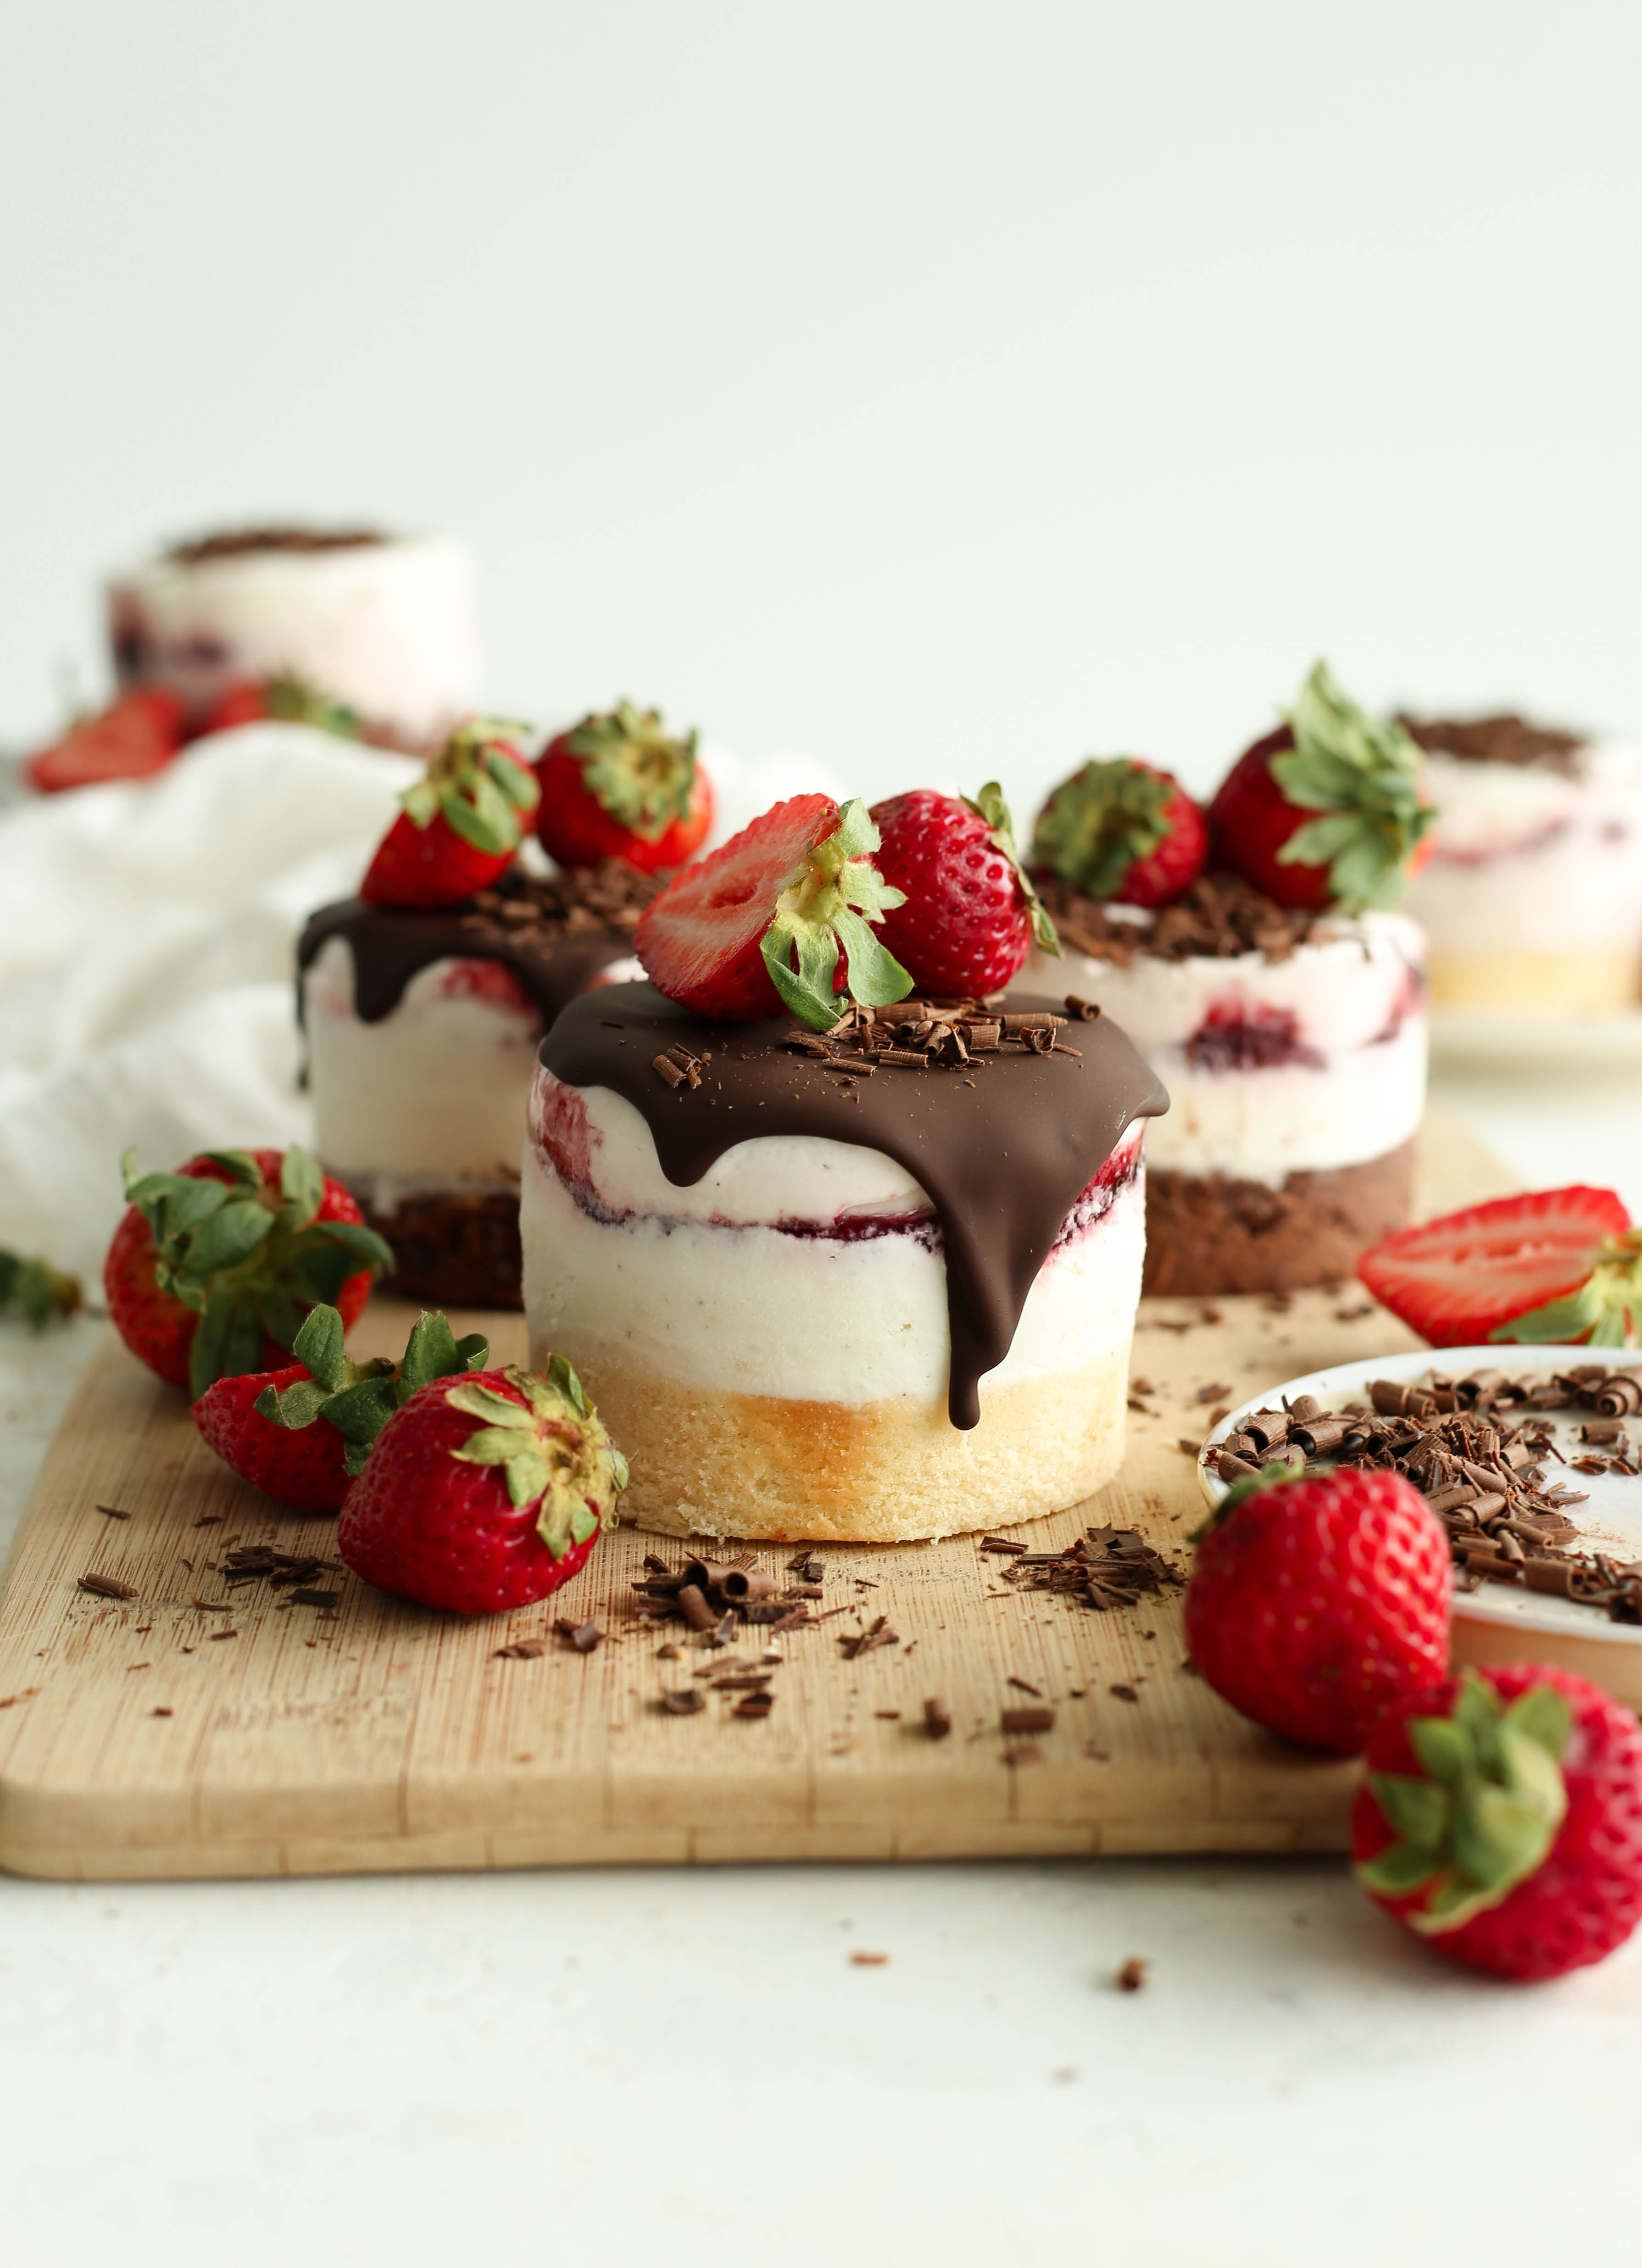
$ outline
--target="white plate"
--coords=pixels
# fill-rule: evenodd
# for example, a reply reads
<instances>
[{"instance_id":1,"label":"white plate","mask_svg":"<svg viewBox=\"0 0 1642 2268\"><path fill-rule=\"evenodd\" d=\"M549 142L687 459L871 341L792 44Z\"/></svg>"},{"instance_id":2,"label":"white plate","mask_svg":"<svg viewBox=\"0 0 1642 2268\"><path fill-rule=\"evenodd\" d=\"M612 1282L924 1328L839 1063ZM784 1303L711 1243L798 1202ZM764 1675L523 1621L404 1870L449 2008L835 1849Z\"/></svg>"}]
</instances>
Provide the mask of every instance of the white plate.
<instances>
[{"instance_id":1,"label":"white plate","mask_svg":"<svg viewBox=\"0 0 1642 2268\"><path fill-rule=\"evenodd\" d=\"M1451 1064L1599 1069L1642 1063L1642 1007L1599 1014L1531 1014L1497 1010L1436 1008L1430 1016L1430 1034L1433 1055Z\"/></svg>"},{"instance_id":2,"label":"white plate","mask_svg":"<svg viewBox=\"0 0 1642 2268\"><path fill-rule=\"evenodd\" d=\"M1297 1378L1247 1401L1211 1431L1204 1449L1215 1447L1255 1410L1311 1394L1327 1408L1348 1400L1367 1400L1367 1385L1376 1378L1407 1384L1425 1382L1433 1370L1455 1380L1481 1368L1504 1369L1512 1377L1550 1375L1594 1359L1590 1347L1493 1346L1422 1351L1346 1363ZM1610 1623L1600 1610L1506 1584L1485 1582L1477 1592L1455 1592L1453 1609L1455 1624L1476 1625L1506 1638L1550 1638L1563 1646L1594 1645L1642 1653L1642 1626ZM1579 1528L1579 1542L1625 1563L1642 1557L1642 1476L1566 1474L1566 1484L1588 1492L1585 1503L1567 1506L1565 1515ZM1533 1413L1545 1424L1565 1457L1583 1454L1573 1432L1591 1413L1571 1410ZM1199 1485L1211 1506L1219 1504L1228 1490L1199 1455ZM1495 1644L1469 1651L1469 1658L1508 1659L1513 1649ZM1627 1663L1622 1680L1627 1688L1636 1683L1639 1671ZM1629 1366L1636 1361L1636 1351L1620 1350L1616 1360Z\"/></svg>"}]
</instances>

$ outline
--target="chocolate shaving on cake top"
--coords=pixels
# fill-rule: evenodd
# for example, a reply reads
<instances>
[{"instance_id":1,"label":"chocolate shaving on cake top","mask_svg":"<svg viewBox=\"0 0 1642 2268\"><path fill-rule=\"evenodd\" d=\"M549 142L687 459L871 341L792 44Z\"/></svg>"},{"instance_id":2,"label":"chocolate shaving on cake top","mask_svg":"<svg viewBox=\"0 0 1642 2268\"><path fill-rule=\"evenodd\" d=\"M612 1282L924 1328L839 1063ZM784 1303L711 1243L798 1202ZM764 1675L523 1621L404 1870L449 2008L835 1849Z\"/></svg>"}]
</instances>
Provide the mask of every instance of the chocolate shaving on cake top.
<instances>
[{"instance_id":1,"label":"chocolate shaving on cake top","mask_svg":"<svg viewBox=\"0 0 1642 2268\"><path fill-rule=\"evenodd\" d=\"M308 554L379 546L390 540L379 531L368 528L316 529L281 524L220 531L173 543L162 555L168 563L196 565L217 559L271 552Z\"/></svg>"},{"instance_id":2,"label":"chocolate shaving on cake top","mask_svg":"<svg viewBox=\"0 0 1642 2268\"><path fill-rule=\"evenodd\" d=\"M1173 961L1202 957L1227 959L1258 952L1275 961L1285 959L1307 941L1319 921L1338 917L1332 910L1283 908L1239 875L1213 870L1200 874L1181 896L1160 908L1152 918L1135 918L1138 910L1091 899L1053 877L1038 875L1038 886L1064 946L1123 968L1142 954Z\"/></svg>"},{"instance_id":3,"label":"chocolate shaving on cake top","mask_svg":"<svg viewBox=\"0 0 1642 2268\"><path fill-rule=\"evenodd\" d=\"M1547 769L1569 776L1576 770L1576 753L1586 743L1582 734L1537 726L1512 712L1467 720L1442 719L1420 720L1403 715L1397 719L1421 747L1465 762Z\"/></svg>"},{"instance_id":4,"label":"chocolate shaving on cake top","mask_svg":"<svg viewBox=\"0 0 1642 2268\"><path fill-rule=\"evenodd\" d=\"M1639 1474L1624 1422L1642 1410L1642 1382L1636 1373L1593 1363L1550 1377L1510 1378L1491 1369L1454 1381L1436 1373L1425 1386L1377 1380L1369 1386L1370 1404L1354 1402L1331 1411L1309 1395L1249 1415L1213 1454L1218 1477L1229 1484L1274 1463L1395 1469L1417 1488L1447 1529L1458 1588L1473 1591L1485 1580L1515 1583L1604 1610L1615 1622L1642 1623L1642 1563L1621 1565L1604 1553L1577 1549L1578 1532L1566 1507L1587 1500L1584 1493L1547 1476L1551 1460L1580 1473ZM1580 1429L1586 1453L1568 1461L1556 1447L1543 1413L1572 1406L1595 1413Z\"/></svg>"},{"instance_id":5,"label":"chocolate shaving on cake top","mask_svg":"<svg viewBox=\"0 0 1642 2268\"><path fill-rule=\"evenodd\" d=\"M301 976L332 936L346 938L354 954L356 1012L365 1023L379 1021L396 1007L411 979L423 968L445 957L488 960L503 964L517 976L547 1025L607 964L631 954L631 937L644 909L670 879L666 874L644 875L617 858L593 869L561 872L545 879L530 875L516 864L492 887L454 907L424 910L393 909L352 898L319 909L308 919L298 947L298 1012L301 1016Z\"/></svg>"},{"instance_id":6,"label":"chocolate shaving on cake top","mask_svg":"<svg viewBox=\"0 0 1642 2268\"><path fill-rule=\"evenodd\" d=\"M948 1406L953 1425L966 1431L979 1421L978 1381L1006 1357L1032 1283L1070 1214L1133 1122L1167 1108L1167 1091L1127 1038L1108 1018L1079 1021L1070 1034L1058 1003L1022 998L995 1017L997 1041L972 1047L962 1033L980 1026L979 1003L959 1004L939 1011L932 1001L844 1012L830 1035L799 1029L785 1015L754 1024L712 1021L696 1015L645 983L603 988L571 1001L542 1042L541 1062L556 1079L575 1088L607 1088L634 1105L651 1129L662 1173L677 1188L696 1184L723 1154L746 1139L791 1135L820 1137L882 1152L900 1163L927 1194L940 1223L952 1348ZM658 1066L666 1058L681 1073L675 1082ZM1101 1184L1100 1210L1117 1194Z\"/></svg>"}]
</instances>

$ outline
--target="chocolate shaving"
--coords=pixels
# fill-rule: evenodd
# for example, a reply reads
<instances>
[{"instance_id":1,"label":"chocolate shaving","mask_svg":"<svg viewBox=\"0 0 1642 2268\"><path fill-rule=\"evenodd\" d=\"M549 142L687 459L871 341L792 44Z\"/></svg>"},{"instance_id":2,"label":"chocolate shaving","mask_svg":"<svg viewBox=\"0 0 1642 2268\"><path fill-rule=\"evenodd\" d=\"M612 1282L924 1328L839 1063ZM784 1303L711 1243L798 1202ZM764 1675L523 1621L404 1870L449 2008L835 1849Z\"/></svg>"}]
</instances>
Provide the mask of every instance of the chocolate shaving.
<instances>
[{"instance_id":1,"label":"chocolate shaving","mask_svg":"<svg viewBox=\"0 0 1642 2268\"><path fill-rule=\"evenodd\" d=\"M1003 1710L1000 1713L999 1725L1001 1732L1007 1735L1021 1735L1050 1732L1054 1728L1057 1712L1053 1707L1015 1707Z\"/></svg>"},{"instance_id":2,"label":"chocolate shaving","mask_svg":"<svg viewBox=\"0 0 1642 2268\"><path fill-rule=\"evenodd\" d=\"M1024 1589L1053 1591L1101 1612L1135 1604L1140 1597L1184 1584L1184 1576L1137 1532L1108 1526L1092 1528L1059 1553L1024 1554L1001 1571L1005 1582Z\"/></svg>"},{"instance_id":3,"label":"chocolate shaving","mask_svg":"<svg viewBox=\"0 0 1642 2268\"><path fill-rule=\"evenodd\" d=\"M1117 1990L1126 1993L1134 1993L1145 1988L1150 1964L1146 1959L1131 1956L1124 1961L1117 1971L1114 1981Z\"/></svg>"},{"instance_id":4,"label":"chocolate shaving","mask_svg":"<svg viewBox=\"0 0 1642 2268\"><path fill-rule=\"evenodd\" d=\"M595 1619L591 1618L576 1624L565 1616L555 1620L554 1631L560 1639L571 1649L584 1655L593 1653L604 1639L605 1634Z\"/></svg>"},{"instance_id":5,"label":"chocolate shaving","mask_svg":"<svg viewBox=\"0 0 1642 2268\"><path fill-rule=\"evenodd\" d=\"M112 1576L87 1572L78 1578L78 1587L82 1591L107 1599L124 1601L136 1599L139 1595L138 1587Z\"/></svg>"},{"instance_id":6,"label":"chocolate shaving","mask_svg":"<svg viewBox=\"0 0 1642 2268\"><path fill-rule=\"evenodd\" d=\"M494 1650L492 1658L519 1660L538 1659L547 1653L547 1642L539 1637L514 1641Z\"/></svg>"},{"instance_id":7,"label":"chocolate shaving","mask_svg":"<svg viewBox=\"0 0 1642 2268\"><path fill-rule=\"evenodd\" d=\"M946 1738L953 1729L953 1719L944 1702L931 1696L924 1702L923 1721L925 1733L930 1739L939 1741Z\"/></svg>"},{"instance_id":8,"label":"chocolate shaving","mask_svg":"<svg viewBox=\"0 0 1642 2268\"><path fill-rule=\"evenodd\" d=\"M322 1609L334 1608L339 1604L342 1594L340 1590L299 1587L290 1591L288 1594L291 1603Z\"/></svg>"},{"instance_id":9,"label":"chocolate shaving","mask_svg":"<svg viewBox=\"0 0 1642 2268\"><path fill-rule=\"evenodd\" d=\"M1175 961L1197 958L1234 958L1259 951L1273 961L1286 959L1308 939L1322 915L1318 911L1283 908L1234 874L1213 871L1200 875L1181 896L1158 909L1152 920L1126 918L1127 909L1112 909L1049 874L1036 876L1039 889L1064 946L1122 968L1142 955Z\"/></svg>"},{"instance_id":10,"label":"chocolate shaving","mask_svg":"<svg viewBox=\"0 0 1642 2268\"><path fill-rule=\"evenodd\" d=\"M680 1715L696 1713L706 1707L706 1695L697 1688L690 1688L664 1690L659 1697L659 1705L664 1712Z\"/></svg>"},{"instance_id":11,"label":"chocolate shaving","mask_svg":"<svg viewBox=\"0 0 1642 2268\"><path fill-rule=\"evenodd\" d=\"M95 1509L103 1515L116 1520L124 1521L132 1518L133 1514L129 1511L99 1503L95 1506Z\"/></svg>"}]
</instances>

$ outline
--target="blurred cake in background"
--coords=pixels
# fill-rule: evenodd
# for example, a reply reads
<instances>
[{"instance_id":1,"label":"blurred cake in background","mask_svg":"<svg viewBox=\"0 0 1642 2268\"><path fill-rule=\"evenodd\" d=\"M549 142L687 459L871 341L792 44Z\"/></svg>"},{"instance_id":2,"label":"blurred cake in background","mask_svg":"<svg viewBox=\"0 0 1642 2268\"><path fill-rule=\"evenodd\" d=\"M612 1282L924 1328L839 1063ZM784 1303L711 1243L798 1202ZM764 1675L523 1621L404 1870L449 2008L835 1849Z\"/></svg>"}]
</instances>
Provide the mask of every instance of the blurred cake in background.
<instances>
[{"instance_id":1,"label":"blurred cake in background","mask_svg":"<svg viewBox=\"0 0 1642 2268\"><path fill-rule=\"evenodd\" d=\"M1394 906L1430 820L1417 799L1418 753L1403 732L1351 703L1320 664L1281 728L1249 747L1222 784L1205 818L1171 776L1126 757L1092 762L1055 791L1036 822L1029 860L1059 937L1059 960L1035 951L1019 984L1093 1002L1123 1027L1167 1086L1173 1107L1149 1136L1145 1289L1159 1293L1284 1292L1351 1272L1358 1253L1409 1218L1426 1075L1427 1033L1419 929Z\"/></svg>"},{"instance_id":2,"label":"blurred cake in background","mask_svg":"<svg viewBox=\"0 0 1642 2268\"><path fill-rule=\"evenodd\" d=\"M1431 860L1413 882L1407 906L1427 931L1432 1002L1439 1008L1507 1011L1513 1016L1612 1012L1634 1006L1642 990L1642 753L1623 744L1536 726L1513 714L1470 720L1402 720L1426 754L1425 784L1439 814Z\"/></svg>"},{"instance_id":3,"label":"blurred cake in background","mask_svg":"<svg viewBox=\"0 0 1642 2268\"><path fill-rule=\"evenodd\" d=\"M478 617L473 562L466 543L447 536L394 537L369 529L276 526L228 531L180 543L109 581L107 623L121 690L151 689L178 697L193 728L221 720L220 703L238 688L289 680L353 711L368 737L417 748L435 743L476 698L479 665Z\"/></svg>"}]
</instances>

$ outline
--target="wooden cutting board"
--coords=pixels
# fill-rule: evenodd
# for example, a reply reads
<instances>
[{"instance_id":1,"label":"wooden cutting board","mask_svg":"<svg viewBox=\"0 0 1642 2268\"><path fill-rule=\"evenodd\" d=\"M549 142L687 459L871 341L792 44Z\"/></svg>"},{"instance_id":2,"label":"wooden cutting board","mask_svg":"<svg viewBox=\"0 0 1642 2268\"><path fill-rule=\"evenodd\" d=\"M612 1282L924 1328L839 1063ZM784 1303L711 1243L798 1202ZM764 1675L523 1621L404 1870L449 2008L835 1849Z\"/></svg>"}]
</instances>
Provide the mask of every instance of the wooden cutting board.
<instances>
[{"instance_id":1,"label":"wooden cutting board","mask_svg":"<svg viewBox=\"0 0 1642 2268\"><path fill-rule=\"evenodd\" d=\"M919 1546L824 1548L823 1621L774 1640L773 1711L762 1721L733 1713L740 1695L693 1676L723 1660L673 1626L640 1625L630 1592L646 1550L680 1550L622 1528L563 1595L502 1618L468 1623L391 1601L343 1574L335 1609L294 1603L261 1580L229 1592L216 1565L233 1543L329 1554L335 1523L286 1513L230 1474L201 1443L181 1397L157 1382L112 1336L93 1358L40 1475L0 1591L0 1867L60 1879L227 1876L569 1864L1337 1849L1343 1845L1354 1766L1286 1749L1238 1718L1183 1667L1177 1589L1109 1614L1012 1587L974 1537ZM1416 1344L1353 1285L1281 1304L1253 1299L1145 1302L1135 1340L1134 1377L1147 1381L1121 1479L1086 1506L1013 1532L1035 1550L1058 1550L1095 1521L1137 1528L1179 1561L1202 1506L1189 1453L1216 1408L1318 1366ZM1457 1124L1432 1116L1423 1140L1421 1210L1434 1212L1502 1191L1511 1177ZM358 1351L398 1351L412 1311L379 1300L360 1324ZM497 1358L524 1359L521 1318L462 1315L457 1329L489 1328ZM566 1610L608 1632L588 1655L552 1635ZM1054 1727L1022 1738L1000 1729L1004 1710L1052 1707ZM664 1712L662 1689L693 1684L709 1694L698 1714ZM882 1616L898 1638L851 1659L845 1642ZM80 1589L86 1572L132 1585L129 1602ZM944 1740L924 1729L930 1697L951 1717ZM757 1661L766 1638L749 1628L729 1650ZM499 1647L545 1636L540 1656L505 1657ZM784 1546L762 1556L777 1572L793 1554Z\"/></svg>"}]
</instances>

